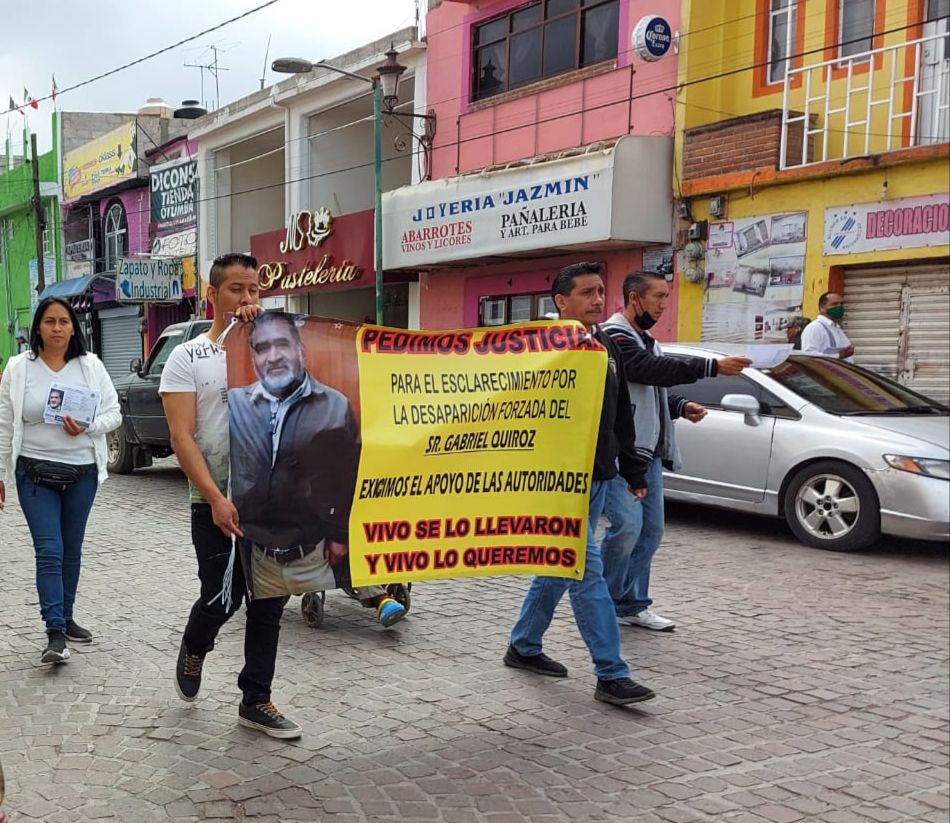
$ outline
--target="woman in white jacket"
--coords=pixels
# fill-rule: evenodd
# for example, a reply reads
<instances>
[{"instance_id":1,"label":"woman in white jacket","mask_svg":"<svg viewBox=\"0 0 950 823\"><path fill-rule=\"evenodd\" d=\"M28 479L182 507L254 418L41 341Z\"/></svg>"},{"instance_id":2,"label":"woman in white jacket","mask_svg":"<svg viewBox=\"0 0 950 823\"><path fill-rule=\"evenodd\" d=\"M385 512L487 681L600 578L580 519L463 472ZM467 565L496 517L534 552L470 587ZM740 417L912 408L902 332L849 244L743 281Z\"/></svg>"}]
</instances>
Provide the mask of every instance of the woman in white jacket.
<instances>
[{"instance_id":1,"label":"woman in white jacket","mask_svg":"<svg viewBox=\"0 0 950 823\"><path fill-rule=\"evenodd\" d=\"M49 641L40 659L47 663L65 662L70 655L65 641L90 642L93 635L73 620L73 608L80 574L81 552L86 525L99 483L106 478L107 449L105 435L122 424L116 391L101 361L88 351L73 308L59 297L42 300L32 322L29 351L11 358L0 381L0 510L6 502L5 480L15 479L19 502L29 526L36 556L36 579L42 617ZM44 412L50 399L52 382L61 385L67 394L70 387L97 392L100 397L93 422L85 428L67 414L55 416L62 422L44 423Z\"/></svg>"}]
</instances>

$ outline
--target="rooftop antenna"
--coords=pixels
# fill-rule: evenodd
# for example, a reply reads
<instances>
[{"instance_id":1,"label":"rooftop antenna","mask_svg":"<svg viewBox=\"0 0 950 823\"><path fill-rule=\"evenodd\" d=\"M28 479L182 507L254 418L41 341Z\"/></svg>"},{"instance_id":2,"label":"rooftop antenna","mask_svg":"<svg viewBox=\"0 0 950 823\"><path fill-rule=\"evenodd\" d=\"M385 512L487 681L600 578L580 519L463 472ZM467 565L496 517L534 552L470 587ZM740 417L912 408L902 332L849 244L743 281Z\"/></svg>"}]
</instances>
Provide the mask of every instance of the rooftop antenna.
<instances>
[{"instance_id":1,"label":"rooftop antenna","mask_svg":"<svg viewBox=\"0 0 950 823\"><path fill-rule=\"evenodd\" d=\"M267 46L265 50L265 56L263 65L262 70L262 76L260 79L260 89L263 90L265 86L266 72L268 64L269 50L272 35L268 36Z\"/></svg>"},{"instance_id":2,"label":"rooftop antenna","mask_svg":"<svg viewBox=\"0 0 950 823\"><path fill-rule=\"evenodd\" d=\"M202 104L207 108L214 110L220 107L219 71L227 71L229 68L218 65L218 51L223 52L227 50L217 45L210 45L208 48L212 51L213 58L211 62L207 64L195 64L183 63L187 67L198 68L201 72L201 90ZM204 97L204 72L207 71L214 77L215 83L215 100L213 106L208 106L207 100Z\"/></svg>"}]
</instances>

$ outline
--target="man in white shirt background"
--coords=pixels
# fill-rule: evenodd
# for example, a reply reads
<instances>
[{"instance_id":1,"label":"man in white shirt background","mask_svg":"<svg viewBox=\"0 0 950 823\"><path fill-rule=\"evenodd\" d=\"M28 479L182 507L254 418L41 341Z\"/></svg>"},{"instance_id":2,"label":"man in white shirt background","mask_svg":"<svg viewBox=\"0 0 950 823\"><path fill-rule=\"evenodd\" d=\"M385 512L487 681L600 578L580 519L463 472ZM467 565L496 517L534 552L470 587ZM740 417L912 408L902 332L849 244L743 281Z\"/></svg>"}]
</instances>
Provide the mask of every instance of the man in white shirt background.
<instances>
[{"instance_id":1,"label":"man in white shirt background","mask_svg":"<svg viewBox=\"0 0 950 823\"><path fill-rule=\"evenodd\" d=\"M842 295L835 292L826 292L819 297L819 316L805 327L801 334L801 353L837 358L849 362L853 362L854 347L841 327L840 322L844 315L845 309Z\"/></svg>"}]
</instances>

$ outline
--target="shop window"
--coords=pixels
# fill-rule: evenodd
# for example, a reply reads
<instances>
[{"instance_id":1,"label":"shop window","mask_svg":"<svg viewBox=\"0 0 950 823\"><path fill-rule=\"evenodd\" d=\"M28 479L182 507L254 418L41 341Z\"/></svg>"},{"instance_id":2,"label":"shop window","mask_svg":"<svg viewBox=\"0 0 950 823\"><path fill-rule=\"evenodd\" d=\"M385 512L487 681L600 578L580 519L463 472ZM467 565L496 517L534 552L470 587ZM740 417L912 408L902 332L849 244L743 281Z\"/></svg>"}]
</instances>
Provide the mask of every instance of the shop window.
<instances>
[{"instance_id":1,"label":"shop window","mask_svg":"<svg viewBox=\"0 0 950 823\"><path fill-rule=\"evenodd\" d=\"M536 296L536 319L557 319L559 315L557 308L551 295L546 294Z\"/></svg>"},{"instance_id":2,"label":"shop window","mask_svg":"<svg viewBox=\"0 0 950 823\"><path fill-rule=\"evenodd\" d=\"M128 231L127 220L125 210L121 203L117 201L109 206L105 216L103 233L104 241L104 254L106 271L115 271L118 259L127 255L128 249L128 243L127 239Z\"/></svg>"},{"instance_id":3,"label":"shop window","mask_svg":"<svg viewBox=\"0 0 950 823\"><path fill-rule=\"evenodd\" d=\"M510 305L509 318L510 322L515 323L533 320L532 313L533 305L534 301L530 295L522 295L510 298L509 307Z\"/></svg>"},{"instance_id":4,"label":"shop window","mask_svg":"<svg viewBox=\"0 0 950 823\"><path fill-rule=\"evenodd\" d=\"M475 26L473 44L473 100L480 100L534 81L617 57L618 46L619 0L539 0L500 17Z\"/></svg>"},{"instance_id":5,"label":"shop window","mask_svg":"<svg viewBox=\"0 0 950 823\"><path fill-rule=\"evenodd\" d=\"M839 0L839 17L838 21L839 43L839 58L845 58L864 53L872 49L873 43L875 12L875 0Z\"/></svg>"},{"instance_id":6,"label":"shop window","mask_svg":"<svg viewBox=\"0 0 950 823\"><path fill-rule=\"evenodd\" d=\"M496 326L548 318L552 312L556 318L557 310L549 293L527 294L481 298L479 308L479 326Z\"/></svg>"},{"instance_id":7,"label":"shop window","mask_svg":"<svg viewBox=\"0 0 950 823\"><path fill-rule=\"evenodd\" d=\"M797 18L797 0L770 0L768 68L768 83L778 83L784 81L786 69L790 56L794 50L796 22Z\"/></svg>"},{"instance_id":8,"label":"shop window","mask_svg":"<svg viewBox=\"0 0 950 823\"><path fill-rule=\"evenodd\" d=\"M480 302L480 320L479 324L482 326L493 326L504 325L506 321L507 302L507 298L482 298Z\"/></svg>"}]
</instances>

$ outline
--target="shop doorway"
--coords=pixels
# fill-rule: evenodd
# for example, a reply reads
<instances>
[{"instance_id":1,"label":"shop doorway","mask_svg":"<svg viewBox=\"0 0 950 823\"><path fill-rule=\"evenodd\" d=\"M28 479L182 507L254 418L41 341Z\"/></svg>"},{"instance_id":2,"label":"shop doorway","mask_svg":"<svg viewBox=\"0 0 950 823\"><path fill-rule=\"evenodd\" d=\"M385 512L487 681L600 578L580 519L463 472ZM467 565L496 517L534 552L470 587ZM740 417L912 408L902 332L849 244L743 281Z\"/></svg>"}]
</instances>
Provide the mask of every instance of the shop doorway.
<instances>
[{"instance_id":1,"label":"shop doorway","mask_svg":"<svg viewBox=\"0 0 950 823\"><path fill-rule=\"evenodd\" d=\"M138 305L132 305L98 310L98 316L100 328L101 351L99 355L110 376L114 380L129 373L131 360L143 357L143 348Z\"/></svg>"},{"instance_id":2,"label":"shop doorway","mask_svg":"<svg viewBox=\"0 0 950 823\"><path fill-rule=\"evenodd\" d=\"M950 353L946 344L950 336L950 262L933 264L847 270L845 277L844 298L848 310L842 325L855 347L855 362L895 379L914 390L943 403L950 401Z\"/></svg>"}]
</instances>

